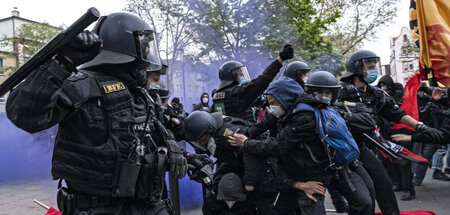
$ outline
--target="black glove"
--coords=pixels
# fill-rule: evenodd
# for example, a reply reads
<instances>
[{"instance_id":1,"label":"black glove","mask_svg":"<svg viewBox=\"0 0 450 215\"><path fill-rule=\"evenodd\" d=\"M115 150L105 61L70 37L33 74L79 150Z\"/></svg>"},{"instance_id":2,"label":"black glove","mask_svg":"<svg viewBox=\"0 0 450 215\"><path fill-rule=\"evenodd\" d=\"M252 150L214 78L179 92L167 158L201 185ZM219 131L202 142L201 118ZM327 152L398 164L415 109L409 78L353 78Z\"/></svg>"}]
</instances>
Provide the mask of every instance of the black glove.
<instances>
[{"instance_id":1,"label":"black glove","mask_svg":"<svg viewBox=\"0 0 450 215\"><path fill-rule=\"evenodd\" d=\"M95 58L101 50L102 44L102 40L99 39L97 35L89 31L85 30L79 34L71 41L67 47L55 56L56 60L63 64L68 70L75 71L76 67Z\"/></svg>"},{"instance_id":2,"label":"black glove","mask_svg":"<svg viewBox=\"0 0 450 215\"><path fill-rule=\"evenodd\" d=\"M280 57L283 61L288 59L292 59L294 55L293 49L291 45L290 44L286 44L283 49L279 54Z\"/></svg>"},{"instance_id":3,"label":"black glove","mask_svg":"<svg viewBox=\"0 0 450 215\"><path fill-rule=\"evenodd\" d=\"M175 141L171 140L167 140L167 143L169 147L169 151L170 167L169 171L176 177L181 180L186 174L188 170L187 160L186 159L183 154L183 150L180 149Z\"/></svg>"},{"instance_id":4,"label":"black glove","mask_svg":"<svg viewBox=\"0 0 450 215\"><path fill-rule=\"evenodd\" d=\"M437 143L441 142L444 136L443 132L437 129L433 128L430 127L424 124L418 128L418 131L422 133L423 135L427 137L427 139L432 140L432 143Z\"/></svg>"},{"instance_id":5,"label":"black glove","mask_svg":"<svg viewBox=\"0 0 450 215\"><path fill-rule=\"evenodd\" d=\"M186 152L185 151L185 156L187 160L188 164L194 165L196 168L200 168L205 165L208 164L212 164L213 162L209 157L208 155L204 154L194 154Z\"/></svg>"}]
</instances>

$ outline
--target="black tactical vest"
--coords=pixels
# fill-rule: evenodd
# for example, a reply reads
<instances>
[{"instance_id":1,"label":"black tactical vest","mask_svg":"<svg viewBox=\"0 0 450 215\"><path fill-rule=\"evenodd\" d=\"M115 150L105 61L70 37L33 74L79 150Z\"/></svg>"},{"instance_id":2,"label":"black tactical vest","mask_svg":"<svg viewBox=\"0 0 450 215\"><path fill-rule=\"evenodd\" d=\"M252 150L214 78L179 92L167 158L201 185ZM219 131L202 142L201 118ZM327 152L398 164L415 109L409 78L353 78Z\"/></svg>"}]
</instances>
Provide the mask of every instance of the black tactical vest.
<instances>
[{"instance_id":1,"label":"black tactical vest","mask_svg":"<svg viewBox=\"0 0 450 215\"><path fill-rule=\"evenodd\" d=\"M163 166L158 165L158 154L155 148L138 163L130 162L130 152L137 141L145 142L150 137L153 142L160 143L159 138L153 135L156 131L151 119L146 117L147 113L154 114L154 107L144 102L137 102L138 98L133 96L125 85L115 77L107 76L98 73L94 76L91 71L81 71L89 76L83 83L89 82L83 87L89 87L88 101L80 106L81 111L87 111L91 113L86 121L75 126L90 126L95 127L95 123L105 123L107 127L106 134L91 134L94 135L106 135L106 141L88 145L82 142L77 142L63 139L59 133L75 133L80 132L64 124L70 123L70 118L65 122L60 124L55 146L52 164L52 174L55 179L64 179L69 187L77 191L94 195L154 200L160 198L164 181ZM146 128L145 120L148 120Z\"/></svg>"},{"instance_id":2,"label":"black tactical vest","mask_svg":"<svg viewBox=\"0 0 450 215\"><path fill-rule=\"evenodd\" d=\"M230 87L227 87L218 91L213 94L213 107L212 105L213 112L221 112L225 116L230 116L240 118L245 120L254 122L256 121L252 109L249 107L245 107L241 104L240 100L246 98L232 98L232 94L233 88L239 86L234 86Z\"/></svg>"}]
</instances>

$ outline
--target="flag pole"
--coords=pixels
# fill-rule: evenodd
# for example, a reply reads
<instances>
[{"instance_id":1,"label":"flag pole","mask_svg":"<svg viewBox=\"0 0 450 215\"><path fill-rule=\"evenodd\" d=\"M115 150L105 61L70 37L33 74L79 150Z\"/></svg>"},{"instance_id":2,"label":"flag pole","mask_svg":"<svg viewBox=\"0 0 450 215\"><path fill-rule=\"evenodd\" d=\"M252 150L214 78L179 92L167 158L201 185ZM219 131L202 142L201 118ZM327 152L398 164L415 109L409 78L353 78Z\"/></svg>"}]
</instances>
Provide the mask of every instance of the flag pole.
<instances>
[{"instance_id":1,"label":"flag pole","mask_svg":"<svg viewBox=\"0 0 450 215\"><path fill-rule=\"evenodd\" d=\"M35 199L33 201L42 207L48 210L50 209L50 207L39 201Z\"/></svg>"}]
</instances>

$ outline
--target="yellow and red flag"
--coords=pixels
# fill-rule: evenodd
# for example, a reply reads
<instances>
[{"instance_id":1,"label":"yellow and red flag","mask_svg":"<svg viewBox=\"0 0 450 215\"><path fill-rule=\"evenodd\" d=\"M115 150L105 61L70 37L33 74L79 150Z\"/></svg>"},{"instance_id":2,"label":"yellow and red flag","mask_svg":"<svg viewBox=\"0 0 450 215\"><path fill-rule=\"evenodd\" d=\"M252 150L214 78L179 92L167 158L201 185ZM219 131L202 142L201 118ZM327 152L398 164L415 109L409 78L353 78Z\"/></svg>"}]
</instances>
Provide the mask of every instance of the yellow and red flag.
<instances>
[{"instance_id":1,"label":"yellow and red flag","mask_svg":"<svg viewBox=\"0 0 450 215\"><path fill-rule=\"evenodd\" d=\"M420 65L421 79L424 80L431 78L431 72L427 75L425 74L426 68L432 68L434 71L434 75L436 80L446 86L450 86L450 0L411 0L410 13L410 24L412 37L415 42L420 48L420 55L419 59Z\"/></svg>"}]
</instances>

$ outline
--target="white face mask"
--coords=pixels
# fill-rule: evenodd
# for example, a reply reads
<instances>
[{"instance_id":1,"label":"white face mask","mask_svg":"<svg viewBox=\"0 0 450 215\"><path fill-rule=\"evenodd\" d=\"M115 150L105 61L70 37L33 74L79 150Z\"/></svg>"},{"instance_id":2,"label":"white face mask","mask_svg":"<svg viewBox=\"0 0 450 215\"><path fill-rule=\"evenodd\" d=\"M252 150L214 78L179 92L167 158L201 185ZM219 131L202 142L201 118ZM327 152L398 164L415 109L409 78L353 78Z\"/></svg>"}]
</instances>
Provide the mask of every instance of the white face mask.
<instances>
[{"instance_id":1,"label":"white face mask","mask_svg":"<svg viewBox=\"0 0 450 215\"><path fill-rule=\"evenodd\" d=\"M229 208L230 209L233 207L236 202L237 201L225 201L225 202Z\"/></svg>"},{"instance_id":2,"label":"white face mask","mask_svg":"<svg viewBox=\"0 0 450 215\"><path fill-rule=\"evenodd\" d=\"M207 145L207 150L213 155L214 155L216 148L216 146L214 138L211 137Z\"/></svg>"},{"instance_id":3,"label":"white face mask","mask_svg":"<svg viewBox=\"0 0 450 215\"><path fill-rule=\"evenodd\" d=\"M209 100L208 98L202 98L202 102L205 104L207 104Z\"/></svg>"},{"instance_id":4,"label":"white face mask","mask_svg":"<svg viewBox=\"0 0 450 215\"><path fill-rule=\"evenodd\" d=\"M304 81L302 82L307 83L308 79L308 77L305 77L301 79Z\"/></svg>"},{"instance_id":5,"label":"white face mask","mask_svg":"<svg viewBox=\"0 0 450 215\"><path fill-rule=\"evenodd\" d=\"M268 112L278 118L281 118L285 113L285 112L280 106L276 105L270 105L268 109Z\"/></svg>"}]
</instances>

